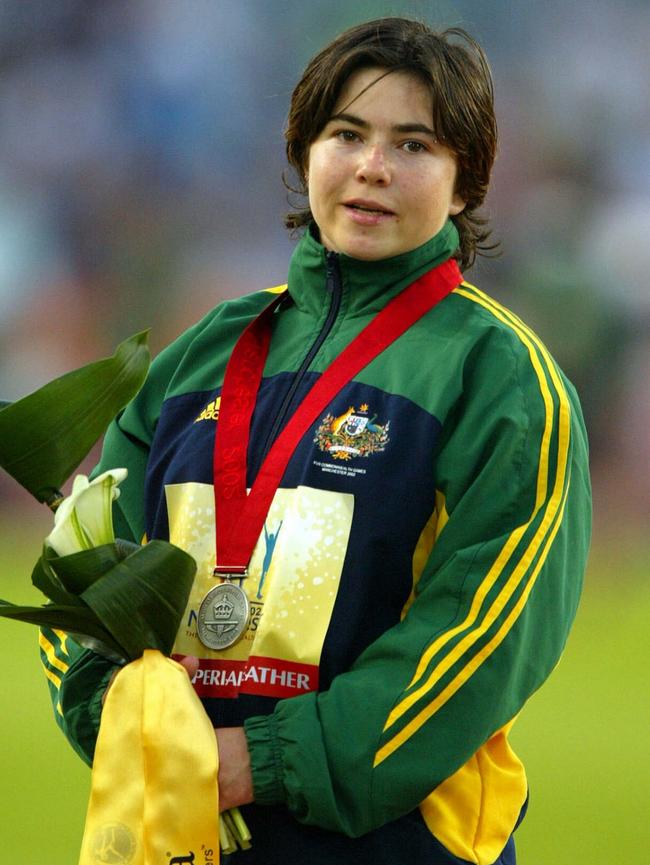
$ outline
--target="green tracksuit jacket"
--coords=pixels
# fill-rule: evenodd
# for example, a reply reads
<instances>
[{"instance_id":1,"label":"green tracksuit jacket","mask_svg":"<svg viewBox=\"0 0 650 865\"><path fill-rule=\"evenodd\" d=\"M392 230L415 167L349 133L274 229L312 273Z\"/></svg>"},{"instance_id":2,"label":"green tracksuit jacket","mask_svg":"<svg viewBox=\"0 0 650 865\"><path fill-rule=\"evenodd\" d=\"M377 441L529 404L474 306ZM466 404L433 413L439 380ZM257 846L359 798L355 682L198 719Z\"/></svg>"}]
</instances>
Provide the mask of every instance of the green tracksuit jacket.
<instances>
[{"instance_id":1,"label":"green tracksuit jacket","mask_svg":"<svg viewBox=\"0 0 650 865\"><path fill-rule=\"evenodd\" d=\"M162 536L187 549L198 561L198 574L174 651L202 657L195 685L215 726L245 725L252 759L256 804L245 809L255 840L246 862L399 863L514 863L511 834L527 798L525 770L508 744L508 729L530 695L543 683L561 655L578 603L590 533L590 497L586 435L576 394L539 339L521 320L476 288L464 282L348 383L299 443L282 479L244 581L253 611L246 635L231 648L218 653L203 648L196 636L197 605L210 586L214 555L212 449L225 365L240 331L269 303L271 289L221 304L159 355L140 394L107 432L100 470L126 465L130 473L115 508L116 534L135 540ZM451 221L432 240L413 251L385 261L363 262L327 252L308 231L290 260L289 299L274 315L271 347L251 426L248 484L252 484L265 453L311 384L389 299L455 251L459 238ZM55 632L45 632L42 651L59 722L79 753L91 761L100 713L100 697L113 665Z\"/></svg>"}]
</instances>

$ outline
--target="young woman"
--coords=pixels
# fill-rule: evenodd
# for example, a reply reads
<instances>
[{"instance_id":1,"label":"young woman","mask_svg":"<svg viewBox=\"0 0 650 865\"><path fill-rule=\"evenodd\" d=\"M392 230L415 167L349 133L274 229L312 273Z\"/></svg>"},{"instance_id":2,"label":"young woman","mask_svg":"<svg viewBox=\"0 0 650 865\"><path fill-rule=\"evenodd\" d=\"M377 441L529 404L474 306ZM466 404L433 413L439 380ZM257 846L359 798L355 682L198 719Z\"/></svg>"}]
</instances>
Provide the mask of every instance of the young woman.
<instances>
[{"instance_id":1,"label":"young woman","mask_svg":"<svg viewBox=\"0 0 650 865\"><path fill-rule=\"evenodd\" d=\"M485 222L476 213L487 191L497 141L491 78L480 46L459 29L438 33L415 21L391 17L349 29L312 60L292 96L286 150L309 204L286 219L290 228L305 228L289 265L288 284L222 304L159 355L143 390L108 431L100 470L126 465L130 473L115 508L116 533L131 539L166 537L194 555L199 571L174 651L199 659L193 682L218 733L221 807L241 805L254 837L253 850L234 855L250 863L428 863L515 863L512 835L527 802L526 773L507 741L514 718L559 660L578 602L589 537L590 513L586 438L576 394L537 337L520 319L461 278L487 240ZM79 753L90 762L112 663L68 645L61 688L55 691L59 722Z\"/></svg>"}]
</instances>

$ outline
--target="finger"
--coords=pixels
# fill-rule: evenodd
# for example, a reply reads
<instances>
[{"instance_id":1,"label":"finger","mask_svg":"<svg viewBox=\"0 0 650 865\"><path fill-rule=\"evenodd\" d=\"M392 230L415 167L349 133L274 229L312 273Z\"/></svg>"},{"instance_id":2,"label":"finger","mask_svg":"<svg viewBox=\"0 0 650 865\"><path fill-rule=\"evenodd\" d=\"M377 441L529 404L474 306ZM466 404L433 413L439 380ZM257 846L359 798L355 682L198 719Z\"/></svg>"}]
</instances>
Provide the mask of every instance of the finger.
<instances>
[{"instance_id":1,"label":"finger","mask_svg":"<svg viewBox=\"0 0 650 865\"><path fill-rule=\"evenodd\" d=\"M185 668L191 680L199 669L199 659L194 656L186 655L178 659L178 663Z\"/></svg>"}]
</instances>

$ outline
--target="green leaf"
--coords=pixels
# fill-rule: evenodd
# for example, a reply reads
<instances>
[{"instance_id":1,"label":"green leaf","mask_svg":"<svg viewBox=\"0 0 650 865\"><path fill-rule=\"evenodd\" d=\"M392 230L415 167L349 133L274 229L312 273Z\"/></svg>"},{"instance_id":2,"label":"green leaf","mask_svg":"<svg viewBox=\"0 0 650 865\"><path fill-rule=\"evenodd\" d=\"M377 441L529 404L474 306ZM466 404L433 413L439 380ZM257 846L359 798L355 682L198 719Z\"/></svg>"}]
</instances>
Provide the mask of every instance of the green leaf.
<instances>
[{"instance_id":1,"label":"green leaf","mask_svg":"<svg viewBox=\"0 0 650 865\"><path fill-rule=\"evenodd\" d=\"M64 588L57 576L50 566L44 554L36 563L32 572L32 584L44 594L50 601L60 605L71 606L76 606L83 605L83 602Z\"/></svg>"},{"instance_id":2,"label":"green leaf","mask_svg":"<svg viewBox=\"0 0 650 865\"><path fill-rule=\"evenodd\" d=\"M78 596L113 567L133 552L139 549L139 545L119 539L113 543L61 557L57 556L51 548L44 546L43 554L34 567L32 574L32 584L42 592L47 598L56 603L68 605L83 605L84 603Z\"/></svg>"},{"instance_id":3,"label":"green leaf","mask_svg":"<svg viewBox=\"0 0 650 865\"><path fill-rule=\"evenodd\" d=\"M50 548L45 548L44 556L50 569L54 572L64 590L75 595L80 595L98 579L106 574L125 557L119 553L116 544L107 544L58 558Z\"/></svg>"},{"instance_id":4,"label":"green leaf","mask_svg":"<svg viewBox=\"0 0 650 865\"><path fill-rule=\"evenodd\" d=\"M165 656L170 654L188 599L196 567L194 559L178 547L163 541L155 540L136 551L114 567L100 580L96 581L80 595L131 660L137 658L148 648L159 649Z\"/></svg>"},{"instance_id":5,"label":"green leaf","mask_svg":"<svg viewBox=\"0 0 650 865\"><path fill-rule=\"evenodd\" d=\"M101 436L110 422L137 392L145 379L150 361L146 331L135 335L121 343L113 356L85 366L58 378L26 397L0 408L0 465L41 502L45 502L56 493Z\"/></svg>"},{"instance_id":6,"label":"green leaf","mask_svg":"<svg viewBox=\"0 0 650 865\"><path fill-rule=\"evenodd\" d=\"M146 648L158 649L166 655L170 654L188 599L196 568L194 559L178 547L166 542L155 540L143 547L122 541L58 558L48 548L35 567L32 577L34 584L56 603L40 607L17 606L0 600L0 616L60 629L72 634L78 642L115 660L132 660L140 657Z\"/></svg>"},{"instance_id":7,"label":"green leaf","mask_svg":"<svg viewBox=\"0 0 650 865\"><path fill-rule=\"evenodd\" d=\"M0 616L6 618L25 622L43 627L48 627L62 630L73 634L87 635L93 639L96 650L106 649L101 653L111 657L127 658L121 646L114 640L112 636L98 621L96 616L91 610L84 606L49 605L41 607L15 605L0 599Z\"/></svg>"},{"instance_id":8,"label":"green leaf","mask_svg":"<svg viewBox=\"0 0 650 865\"><path fill-rule=\"evenodd\" d=\"M73 631L67 631L71 638L84 648L89 649L113 662L121 665L129 661L122 649L107 636L102 640L83 634L77 633Z\"/></svg>"}]
</instances>

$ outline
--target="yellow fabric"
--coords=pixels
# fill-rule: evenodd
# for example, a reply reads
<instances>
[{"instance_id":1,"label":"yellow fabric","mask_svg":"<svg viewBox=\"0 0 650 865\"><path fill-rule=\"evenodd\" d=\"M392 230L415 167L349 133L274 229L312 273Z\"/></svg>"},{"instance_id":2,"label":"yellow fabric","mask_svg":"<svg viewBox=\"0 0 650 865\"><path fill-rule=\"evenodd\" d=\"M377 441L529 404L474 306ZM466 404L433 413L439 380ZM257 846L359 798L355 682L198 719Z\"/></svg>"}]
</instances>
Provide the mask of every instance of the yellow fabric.
<instances>
[{"instance_id":1,"label":"yellow fabric","mask_svg":"<svg viewBox=\"0 0 650 865\"><path fill-rule=\"evenodd\" d=\"M122 865L153 865L188 862L200 865L219 861L217 768L218 758L214 731L183 667L156 651L147 650L142 657L123 668L115 678L104 705L92 774L91 793L79 865L118 863Z\"/></svg>"},{"instance_id":2,"label":"yellow fabric","mask_svg":"<svg viewBox=\"0 0 650 865\"><path fill-rule=\"evenodd\" d=\"M437 541L439 536L449 519L448 513L446 509L446 497L440 490L436 490L436 510L438 514L438 518L435 539Z\"/></svg>"},{"instance_id":3,"label":"yellow fabric","mask_svg":"<svg viewBox=\"0 0 650 865\"><path fill-rule=\"evenodd\" d=\"M429 557L442 529L448 520L445 504L445 495L440 491L436 489L436 506L431 516L422 531L416 545L412 560L412 573L413 577L412 590L408 599L401 612L401 620L405 617L415 598L416 588Z\"/></svg>"},{"instance_id":4,"label":"yellow fabric","mask_svg":"<svg viewBox=\"0 0 650 865\"><path fill-rule=\"evenodd\" d=\"M264 528L252 554L243 588L248 594L251 610L248 626L240 640L225 650L207 650L198 639L196 614L202 599L215 583L213 574L215 550L214 491L211 484L189 482L181 484L168 484L165 488L170 541L190 554L197 563L197 573L172 653L208 658L219 664L250 662L253 675L259 657L263 666L270 666L269 676L275 681L284 676L281 664L285 662L309 665L316 673L339 588L354 515L354 495L318 489L301 485L293 489L277 489L266 518ZM255 693L255 680L251 675L245 682L246 693ZM203 690L201 696L216 696L215 691ZM294 693L302 693L298 685Z\"/></svg>"},{"instance_id":5,"label":"yellow fabric","mask_svg":"<svg viewBox=\"0 0 650 865\"><path fill-rule=\"evenodd\" d=\"M429 829L455 856L478 865L488 865L498 858L514 828L527 794L527 784L524 767L508 743L508 734L515 719L496 733L453 775L444 781L419 807Z\"/></svg>"}]
</instances>

